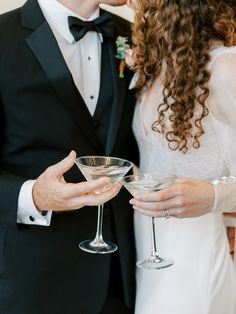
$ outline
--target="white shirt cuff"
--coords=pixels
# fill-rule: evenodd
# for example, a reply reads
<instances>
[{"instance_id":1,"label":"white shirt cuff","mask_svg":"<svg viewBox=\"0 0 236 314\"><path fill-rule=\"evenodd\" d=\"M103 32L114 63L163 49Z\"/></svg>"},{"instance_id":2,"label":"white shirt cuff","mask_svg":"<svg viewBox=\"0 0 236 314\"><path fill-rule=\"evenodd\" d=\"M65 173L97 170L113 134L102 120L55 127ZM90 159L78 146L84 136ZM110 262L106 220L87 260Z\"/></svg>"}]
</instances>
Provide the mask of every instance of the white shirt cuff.
<instances>
[{"instance_id":1,"label":"white shirt cuff","mask_svg":"<svg viewBox=\"0 0 236 314\"><path fill-rule=\"evenodd\" d=\"M18 199L17 219L17 223L25 224L29 225L33 225L50 226L52 214L52 211L42 212L38 211L34 203L32 195L32 191L35 180L27 180L21 187Z\"/></svg>"}]
</instances>

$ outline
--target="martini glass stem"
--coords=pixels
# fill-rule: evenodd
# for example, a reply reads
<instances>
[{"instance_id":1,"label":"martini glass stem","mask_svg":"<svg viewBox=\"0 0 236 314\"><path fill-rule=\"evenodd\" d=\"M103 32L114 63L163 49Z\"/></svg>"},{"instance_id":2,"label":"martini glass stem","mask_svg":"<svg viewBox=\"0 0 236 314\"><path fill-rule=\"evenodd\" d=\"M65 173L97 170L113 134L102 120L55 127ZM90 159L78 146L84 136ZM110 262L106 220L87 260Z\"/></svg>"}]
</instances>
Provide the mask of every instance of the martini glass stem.
<instances>
[{"instance_id":1,"label":"martini glass stem","mask_svg":"<svg viewBox=\"0 0 236 314\"><path fill-rule=\"evenodd\" d=\"M158 257L159 259L159 255L157 251L156 239L155 228L155 218L153 217L149 217L151 228L151 260L153 260L153 261L157 259Z\"/></svg>"},{"instance_id":2,"label":"martini glass stem","mask_svg":"<svg viewBox=\"0 0 236 314\"><path fill-rule=\"evenodd\" d=\"M103 214L104 204L98 206L98 212L97 225L97 229L95 239L93 240L93 244L97 246L104 246L106 245L103 239L102 231L103 225Z\"/></svg>"}]
</instances>

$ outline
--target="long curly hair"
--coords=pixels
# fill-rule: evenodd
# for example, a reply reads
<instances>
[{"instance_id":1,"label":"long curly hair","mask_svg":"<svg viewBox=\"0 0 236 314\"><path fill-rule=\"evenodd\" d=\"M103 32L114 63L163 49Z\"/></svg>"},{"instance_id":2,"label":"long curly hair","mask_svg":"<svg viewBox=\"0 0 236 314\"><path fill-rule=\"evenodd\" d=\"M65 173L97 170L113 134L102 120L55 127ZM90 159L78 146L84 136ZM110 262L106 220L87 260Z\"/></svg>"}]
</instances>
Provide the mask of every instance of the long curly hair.
<instances>
[{"instance_id":1,"label":"long curly hair","mask_svg":"<svg viewBox=\"0 0 236 314\"><path fill-rule=\"evenodd\" d=\"M157 104L157 115L151 129L162 134L168 140L169 149L187 152L191 139L191 145L196 149L200 147L200 138L204 133L202 121L209 113L205 103L209 93L208 82L210 78L210 73L207 68L210 58L211 43L216 41L227 46L232 46L236 44L236 7L235 0L133 0L136 13L132 37L134 70L138 73L137 94L141 95L142 91L148 88L152 82L164 72L163 101Z\"/></svg>"}]
</instances>

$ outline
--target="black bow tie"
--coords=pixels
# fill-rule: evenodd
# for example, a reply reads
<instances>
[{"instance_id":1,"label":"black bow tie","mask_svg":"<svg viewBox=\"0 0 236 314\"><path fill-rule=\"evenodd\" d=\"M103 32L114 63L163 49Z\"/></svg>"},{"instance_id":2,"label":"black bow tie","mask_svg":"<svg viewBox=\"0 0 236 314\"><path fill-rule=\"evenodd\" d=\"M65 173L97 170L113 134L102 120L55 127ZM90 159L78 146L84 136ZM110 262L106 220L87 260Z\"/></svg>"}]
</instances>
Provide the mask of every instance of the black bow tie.
<instances>
[{"instance_id":1,"label":"black bow tie","mask_svg":"<svg viewBox=\"0 0 236 314\"><path fill-rule=\"evenodd\" d=\"M105 12L99 17L92 21L83 21L78 18L71 16L68 17L68 20L69 28L75 40L78 41L85 36L85 34L89 31L95 31L101 34L105 37L113 37L113 28L111 14L107 12Z\"/></svg>"}]
</instances>

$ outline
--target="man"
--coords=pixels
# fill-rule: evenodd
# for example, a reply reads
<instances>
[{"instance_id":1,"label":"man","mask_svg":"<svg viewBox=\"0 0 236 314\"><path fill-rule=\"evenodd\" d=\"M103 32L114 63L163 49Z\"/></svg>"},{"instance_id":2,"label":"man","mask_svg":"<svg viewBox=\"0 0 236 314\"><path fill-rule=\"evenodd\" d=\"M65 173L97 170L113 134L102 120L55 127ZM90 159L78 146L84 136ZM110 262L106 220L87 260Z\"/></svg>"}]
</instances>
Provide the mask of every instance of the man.
<instances>
[{"instance_id":1,"label":"man","mask_svg":"<svg viewBox=\"0 0 236 314\"><path fill-rule=\"evenodd\" d=\"M134 293L134 254L132 212L128 204L129 196L124 190L115 198L105 206L103 231L105 239L115 241L119 247L118 252L109 255L97 255L85 253L79 249L78 245L82 240L93 238L96 226L97 212L96 207L83 207L83 205L94 205L110 199L118 192L119 187L96 197L92 194L86 194L106 181L101 181L90 183L76 183L85 179L74 165L76 155L73 151L65 158L71 150L75 150L78 156L87 155L109 155L130 159L137 155L136 148L131 129L134 100L133 93L127 89L133 74L126 69L123 78L119 78L119 64L120 60L116 59L116 37L129 35L129 25L124 20L98 8L100 0L28 0L24 6L0 17L0 91L1 95L0 114L0 270L0 314L65 314L132 313ZM103 0L108 4L124 4L124 0Z\"/></svg>"}]
</instances>

